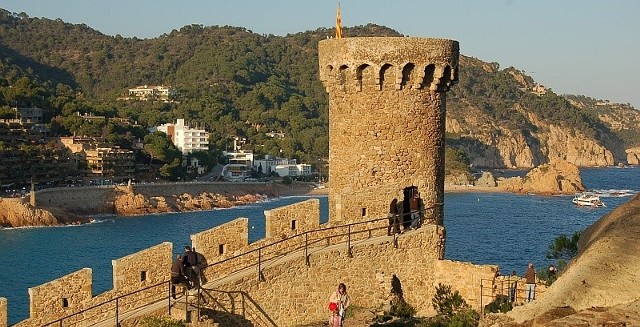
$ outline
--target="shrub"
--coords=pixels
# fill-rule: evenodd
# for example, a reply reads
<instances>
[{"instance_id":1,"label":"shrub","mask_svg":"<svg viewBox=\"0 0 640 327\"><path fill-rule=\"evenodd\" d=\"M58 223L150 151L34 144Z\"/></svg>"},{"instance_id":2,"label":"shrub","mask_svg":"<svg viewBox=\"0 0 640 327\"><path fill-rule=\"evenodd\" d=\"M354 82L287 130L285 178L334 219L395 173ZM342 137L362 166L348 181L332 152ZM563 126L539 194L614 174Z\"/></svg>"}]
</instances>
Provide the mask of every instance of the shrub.
<instances>
[{"instance_id":1,"label":"shrub","mask_svg":"<svg viewBox=\"0 0 640 327\"><path fill-rule=\"evenodd\" d=\"M416 314L417 310L412 306L406 302L405 301L401 301L391 306L389 314L396 317L403 318L408 318L412 317Z\"/></svg>"},{"instance_id":2,"label":"shrub","mask_svg":"<svg viewBox=\"0 0 640 327\"><path fill-rule=\"evenodd\" d=\"M508 296L501 295L503 296L497 296L495 300L485 306L485 312L494 313L505 313L511 310L512 310L513 307L510 301Z\"/></svg>"},{"instance_id":3,"label":"shrub","mask_svg":"<svg viewBox=\"0 0 640 327\"><path fill-rule=\"evenodd\" d=\"M186 327L186 324L182 321L178 320L168 317L148 317L143 320L143 326L150 327Z\"/></svg>"}]
</instances>

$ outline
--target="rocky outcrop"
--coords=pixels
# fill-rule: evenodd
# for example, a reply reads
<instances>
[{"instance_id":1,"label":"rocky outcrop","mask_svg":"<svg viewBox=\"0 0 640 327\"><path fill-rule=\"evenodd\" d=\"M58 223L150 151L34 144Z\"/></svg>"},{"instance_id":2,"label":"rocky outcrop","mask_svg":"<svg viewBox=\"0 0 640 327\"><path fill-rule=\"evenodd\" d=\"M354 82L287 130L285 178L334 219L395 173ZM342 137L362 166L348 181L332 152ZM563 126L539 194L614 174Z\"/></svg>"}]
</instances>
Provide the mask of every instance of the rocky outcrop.
<instances>
[{"instance_id":1,"label":"rocky outcrop","mask_svg":"<svg viewBox=\"0 0 640 327\"><path fill-rule=\"evenodd\" d=\"M527 133L520 129L508 126L494 121L481 111L473 108L465 108L465 115L447 114L446 132L461 136L454 146L463 149L474 166L492 168L530 168L549 162L554 159L562 159L578 166L612 166L621 161L628 161L621 146L614 141L603 140L599 141L576 130L548 123L540 119L534 114L516 106L515 110L520 111L534 128L535 132Z\"/></svg>"},{"instance_id":2,"label":"rocky outcrop","mask_svg":"<svg viewBox=\"0 0 640 327\"><path fill-rule=\"evenodd\" d=\"M635 147L626 150L627 158L627 164L632 165L640 165L640 147Z\"/></svg>"},{"instance_id":3,"label":"rocky outcrop","mask_svg":"<svg viewBox=\"0 0 640 327\"><path fill-rule=\"evenodd\" d=\"M226 208L264 200L267 196L255 194L247 194L238 196L204 192L198 195L193 195L186 193L181 194L177 196L149 196L127 192L116 196L114 200L114 213L120 215L140 215L152 213L181 212L189 211L208 210L216 208Z\"/></svg>"},{"instance_id":4,"label":"rocky outcrop","mask_svg":"<svg viewBox=\"0 0 640 327\"><path fill-rule=\"evenodd\" d=\"M486 326L533 326L640 326L640 301L638 297L640 286L637 282L640 278L640 242L637 235L640 234L640 194L633 198L599 220L582 233L579 244L579 253L561 273L557 279L540 298L529 304L517 307L505 315L495 316L481 325ZM571 310L558 310L562 308L568 308Z\"/></svg>"},{"instance_id":5,"label":"rocky outcrop","mask_svg":"<svg viewBox=\"0 0 640 327\"><path fill-rule=\"evenodd\" d=\"M35 208L27 203L25 203L19 199L0 199L0 227L13 227L36 226L52 226L70 224L75 224L89 222L88 218L68 213L56 208Z\"/></svg>"},{"instance_id":6,"label":"rocky outcrop","mask_svg":"<svg viewBox=\"0 0 640 327\"><path fill-rule=\"evenodd\" d=\"M523 193L550 194L573 194L584 191L586 189L582 183L579 170L577 166L564 160L555 159L551 162L537 167L531 170L524 178L520 177L515 177L504 179L498 181L498 187L502 190L510 192Z\"/></svg>"},{"instance_id":7,"label":"rocky outcrop","mask_svg":"<svg viewBox=\"0 0 640 327\"><path fill-rule=\"evenodd\" d=\"M484 171L482 174L475 182L475 186L484 187L495 187L497 186L497 182L495 178L491 172Z\"/></svg>"}]
</instances>

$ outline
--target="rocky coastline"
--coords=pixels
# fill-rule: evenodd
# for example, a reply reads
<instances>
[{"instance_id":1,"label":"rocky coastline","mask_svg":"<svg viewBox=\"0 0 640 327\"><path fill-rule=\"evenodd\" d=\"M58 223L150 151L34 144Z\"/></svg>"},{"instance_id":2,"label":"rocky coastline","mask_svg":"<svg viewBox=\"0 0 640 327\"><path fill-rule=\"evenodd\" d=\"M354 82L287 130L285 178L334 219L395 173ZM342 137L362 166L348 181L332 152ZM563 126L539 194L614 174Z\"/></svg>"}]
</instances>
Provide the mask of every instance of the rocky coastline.
<instances>
[{"instance_id":1,"label":"rocky coastline","mask_svg":"<svg viewBox=\"0 0 640 327\"><path fill-rule=\"evenodd\" d=\"M262 201L270 197L310 194L326 194L327 189L315 190L307 183L287 187L281 186L264 193L254 193L246 189L236 192L216 191L191 193L182 193L174 195L159 195L142 192L136 192L130 188L116 188L110 198L108 205L103 204L109 211L97 211L92 214L114 214L124 216L133 216L157 213L184 212L227 208ZM550 163L533 168L525 177L497 178L489 172L484 172L482 176L474 181L474 185L450 183L444 186L446 192L464 191L485 192L503 192L543 194L572 194L584 191L578 167L564 160L554 160ZM0 199L0 228L31 226L52 226L85 223L91 221L91 213L65 208L58 208L51 206L41 206L33 207L22 199Z\"/></svg>"}]
</instances>

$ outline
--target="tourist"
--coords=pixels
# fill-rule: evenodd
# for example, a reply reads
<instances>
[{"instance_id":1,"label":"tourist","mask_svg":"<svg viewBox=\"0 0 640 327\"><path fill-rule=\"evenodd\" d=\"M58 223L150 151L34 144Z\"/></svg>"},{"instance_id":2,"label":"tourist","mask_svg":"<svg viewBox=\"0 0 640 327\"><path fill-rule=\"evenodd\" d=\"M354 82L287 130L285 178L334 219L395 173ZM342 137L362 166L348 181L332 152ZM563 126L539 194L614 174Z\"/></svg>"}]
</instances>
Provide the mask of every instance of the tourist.
<instances>
[{"instance_id":1,"label":"tourist","mask_svg":"<svg viewBox=\"0 0 640 327\"><path fill-rule=\"evenodd\" d=\"M171 280L170 278L171 286L171 295L173 299L176 299L176 287L175 285L183 283L188 280L185 274L183 262L183 255L178 254L171 267Z\"/></svg>"},{"instance_id":2,"label":"tourist","mask_svg":"<svg viewBox=\"0 0 640 327\"><path fill-rule=\"evenodd\" d=\"M388 220L389 224L387 232L388 235L391 235L391 230L393 229L393 234L398 234L400 230L399 223L399 219L398 206L398 202L397 198L395 198L391 201L388 216Z\"/></svg>"},{"instance_id":3,"label":"tourist","mask_svg":"<svg viewBox=\"0 0 640 327\"><path fill-rule=\"evenodd\" d=\"M526 301L529 302L535 300L536 275L536 273L532 262L531 261L528 265L528 269L525 273L524 277L526 281L525 289L525 293Z\"/></svg>"},{"instance_id":4,"label":"tourist","mask_svg":"<svg viewBox=\"0 0 640 327\"><path fill-rule=\"evenodd\" d=\"M419 196L419 192L416 191L418 190L413 190L413 193L411 197L409 202L410 204L410 208L411 216L410 214L411 223L410 225L411 229L415 229L419 227L420 223L420 204L421 200Z\"/></svg>"},{"instance_id":5,"label":"tourist","mask_svg":"<svg viewBox=\"0 0 640 327\"><path fill-rule=\"evenodd\" d=\"M514 270L508 278L508 285L510 302L515 304L516 298L517 285L519 278L515 270Z\"/></svg>"},{"instance_id":6,"label":"tourist","mask_svg":"<svg viewBox=\"0 0 640 327\"><path fill-rule=\"evenodd\" d=\"M547 282L547 286L554 282L557 278L557 271L556 267L552 264L550 264L548 268L548 275Z\"/></svg>"},{"instance_id":7,"label":"tourist","mask_svg":"<svg viewBox=\"0 0 640 327\"><path fill-rule=\"evenodd\" d=\"M187 274L192 285L196 285L198 271L197 266L197 255L192 250L190 246L185 246L185 252L183 256L183 264L186 269Z\"/></svg>"},{"instance_id":8,"label":"tourist","mask_svg":"<svg viewBox=\"0 0 640 327\"><path fill-rule=\"evenodd\" d=\"M331 307L331 303L335 303L338 309L338 315L340 318L340 327L345 319L346 311L350 303L350 298L347 292L346 286L344 283L340 283L336 291L332 293L329 303Z\"/></svg>"},{"instance_id":9,"label":"tourist","mask_svg":"<svg viewBox=\"0 0 640 327\"><path fill-rule=\"evenodd\" d=\"M341 327L341 319L339 315L338 306L335 302L330 302L329 305L329 309L331 313L329 320L329 327Z\"/></svg>"}]
</instances>

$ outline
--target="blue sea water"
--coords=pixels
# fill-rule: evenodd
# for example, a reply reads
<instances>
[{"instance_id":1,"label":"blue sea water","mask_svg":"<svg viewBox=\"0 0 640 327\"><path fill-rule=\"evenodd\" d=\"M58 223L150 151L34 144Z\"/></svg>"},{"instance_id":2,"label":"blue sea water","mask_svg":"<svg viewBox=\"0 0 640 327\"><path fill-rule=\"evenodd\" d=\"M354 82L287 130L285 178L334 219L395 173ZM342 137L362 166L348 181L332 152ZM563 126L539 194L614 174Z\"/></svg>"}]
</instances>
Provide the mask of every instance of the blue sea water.
<instances>
[{"instance_id":1,"label":"blue sea water","mask_svg":"<svg viewBox=\"0 0 640 327\"><path fill-rule=\"evenodd\" d=\"M111 260L119 258L165 241L174 243L174 252L179 252L182 246L190 243L190 235L219 225L239 217L248 217L251 242L264 237L264 216L262 211L304 200L304 197L286 197L255 204L223 210L130 217L100 217L96 223L78 226L11 229L0 230L0 297L7 297L9 304L9 323L15 323L28 317L28 289L85 267L93 269L93 293L98 294L112 288ZM497 193L446 193L445 198L445 226L447 230L446 258L484 264L498 264L504 273L514 270L521 274L529 261L543 267L549 263L545 258L547 246L560 233L570 234L583 229L630 198L628 197L603 197L606 208L593 209L574 207L569 196L540 196ZM589 189L604 190L638 190L640 185L640 168L600 168L582 170L583 181ZM321 197L321 216L327 217L327 197Z\"/></svg>"}]
</instances>

